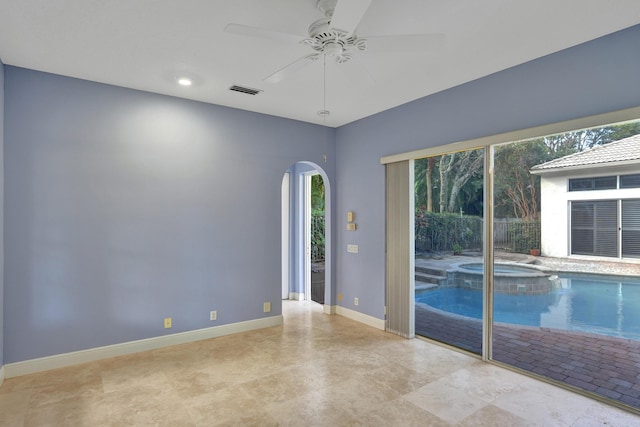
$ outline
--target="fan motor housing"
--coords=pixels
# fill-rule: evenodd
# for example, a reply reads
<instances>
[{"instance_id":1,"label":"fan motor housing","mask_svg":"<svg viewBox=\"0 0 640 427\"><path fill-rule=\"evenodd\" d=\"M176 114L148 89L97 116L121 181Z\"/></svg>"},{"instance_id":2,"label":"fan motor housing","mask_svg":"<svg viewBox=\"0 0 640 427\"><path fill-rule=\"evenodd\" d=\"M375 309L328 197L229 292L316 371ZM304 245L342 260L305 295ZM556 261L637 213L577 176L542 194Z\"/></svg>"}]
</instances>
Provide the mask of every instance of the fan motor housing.
<instances>
[{"instance_id":1,"label":"fan motor housing","mask_svg":"<svg viewBox=\"0 0 640 427\"><path fill-rule=\"evenodd\" d=\"M330 56L334 56L338 58L344 57L345 61L349 59L350 55L346 54L345 50L352 48L362 51L366 50L366 40L358 38L355 34L349 35L346 32L336 29L330 27L330 18L322 18L311 24L308 31L310 38L303 41L303 44L310 46L316 51Z\"/></svg>"}]
</instances>

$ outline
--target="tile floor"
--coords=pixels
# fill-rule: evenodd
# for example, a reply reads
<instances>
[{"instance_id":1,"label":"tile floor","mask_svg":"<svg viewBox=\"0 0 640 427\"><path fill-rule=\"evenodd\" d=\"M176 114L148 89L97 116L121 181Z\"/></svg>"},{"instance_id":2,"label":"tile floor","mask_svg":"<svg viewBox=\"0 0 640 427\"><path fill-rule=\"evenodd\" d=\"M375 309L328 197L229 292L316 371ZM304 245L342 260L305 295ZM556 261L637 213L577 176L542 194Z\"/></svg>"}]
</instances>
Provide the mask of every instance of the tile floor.
<instances>
[{"instance_id":1,"label":"tile floor","mask_svg":"<svg viewBox=\"0 0 640 427\"><path fill-rule=\"evenodd\" d=\"M407 340L376 330L340 316L326 316L316 303L285 301L283 305L284 326L203 341L90 363L6 380L0 388L0 426L142 426L153 425L182 426L253 425L276 426L572 426L640 426L640 417L590 399L418 339Z\"/></svg>"}]
</instances>

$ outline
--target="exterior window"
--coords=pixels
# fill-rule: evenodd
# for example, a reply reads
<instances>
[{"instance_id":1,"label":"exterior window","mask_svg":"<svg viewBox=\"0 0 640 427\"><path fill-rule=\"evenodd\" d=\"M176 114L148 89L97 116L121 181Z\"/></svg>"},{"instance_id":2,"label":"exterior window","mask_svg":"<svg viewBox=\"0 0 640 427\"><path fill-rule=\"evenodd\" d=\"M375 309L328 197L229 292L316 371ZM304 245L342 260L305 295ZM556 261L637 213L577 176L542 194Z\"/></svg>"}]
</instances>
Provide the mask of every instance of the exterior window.
<instances>
[{"instance_id":1,"label":"exterior window","mask_svg":"<svg viewBox=\"0 0 640 427\"><path fill-rule=\"evenodd\" d=\"M617 176L608 176L606 177L595 177L589 178L569 179L569 191L585 191L600 190L617 189Z\"/></svg>"},{"instance_id":2,"label":"exterior window","mask_svg":"<svg viewBox=\"0 0 640 427\"><path fill-rule=\"evenodd\" d=\"M640 188L640 174L635 174L631 175L624 175L620 176L620 188L624 189L625 188Z\"/></svg>"},{"instance_id":3,"label":"exterior window","mask_svg":"<svg viewBox=\"0 0 640 427\"><path fill-rule=\"evenodd\" d=\"M618 257L618 219L617 200L607 200L603 201L574 201L571 205L571 254L588 255L611 257Z\"/></svg>"}]
</instances>

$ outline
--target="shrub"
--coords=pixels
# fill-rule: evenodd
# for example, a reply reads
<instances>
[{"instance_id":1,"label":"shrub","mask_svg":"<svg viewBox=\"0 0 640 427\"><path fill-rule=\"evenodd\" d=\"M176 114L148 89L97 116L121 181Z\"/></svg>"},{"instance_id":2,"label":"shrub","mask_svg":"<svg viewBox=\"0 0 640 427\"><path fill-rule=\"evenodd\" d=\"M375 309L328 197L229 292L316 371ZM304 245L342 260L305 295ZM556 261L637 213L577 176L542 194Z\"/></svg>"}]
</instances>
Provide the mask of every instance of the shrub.
<instances>
[{"instance_id":1,"label":"shrub","mask_svg":"<svg viewBox=\"0 0 640 427\"><path fill-rule=\"evenodd\" d=\"M421 252L438 252L453 251L455 245L461 249L470 250L481 250L482 246L482 239L483 231L482 227L483 221L481 217L448 213L439 213L429 212L423 207L416 208L415 219L415 241L416 251Z\"/></svg>"},{"instance_id":2,"label":"shrub","mask_svg":"<svg viewBox=\"0 0 640 427\"><path fill-rule=\"evenodd\" d=\"M325 260L325 219L324 212L319 213L313 212L311 219L311 261L321 261Z\"/></svg>"}]
</instances>

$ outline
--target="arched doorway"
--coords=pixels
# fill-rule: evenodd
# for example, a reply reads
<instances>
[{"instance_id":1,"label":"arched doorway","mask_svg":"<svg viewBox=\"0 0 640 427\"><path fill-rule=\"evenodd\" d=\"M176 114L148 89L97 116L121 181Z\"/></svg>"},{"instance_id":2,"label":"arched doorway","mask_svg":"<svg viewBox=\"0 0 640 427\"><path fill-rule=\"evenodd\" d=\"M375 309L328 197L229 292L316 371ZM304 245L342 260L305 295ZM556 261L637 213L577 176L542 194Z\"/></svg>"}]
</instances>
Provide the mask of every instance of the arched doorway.
<instances>
[{"instance_id":1,"label":"arched doorway","mask_svg":"<svg viewBox=\"0 0 640 427\"><path fill-rule=\"evenodd\" d=\"M296 162L284 173L282 184L282 299L313 300L325 305L325 312L330 313L332 290L331 233L331 188L327 175L321 167L312 162ZM313 176L320 178L323 185L324 236L318 235L318 228L313 229L317 235L311 236L312 220L318 222L319 215L318 200L315 201L316 211L314 215L312 203L312 196L318 197L318 193L312 194L312 187ZM324 244L323 250L312 247L320 241ZM318 258L319 254L322 259L312 259L312 255ZM322 288L320 288L320 279L322 279Z\"/></svg>"}]
</instances>

